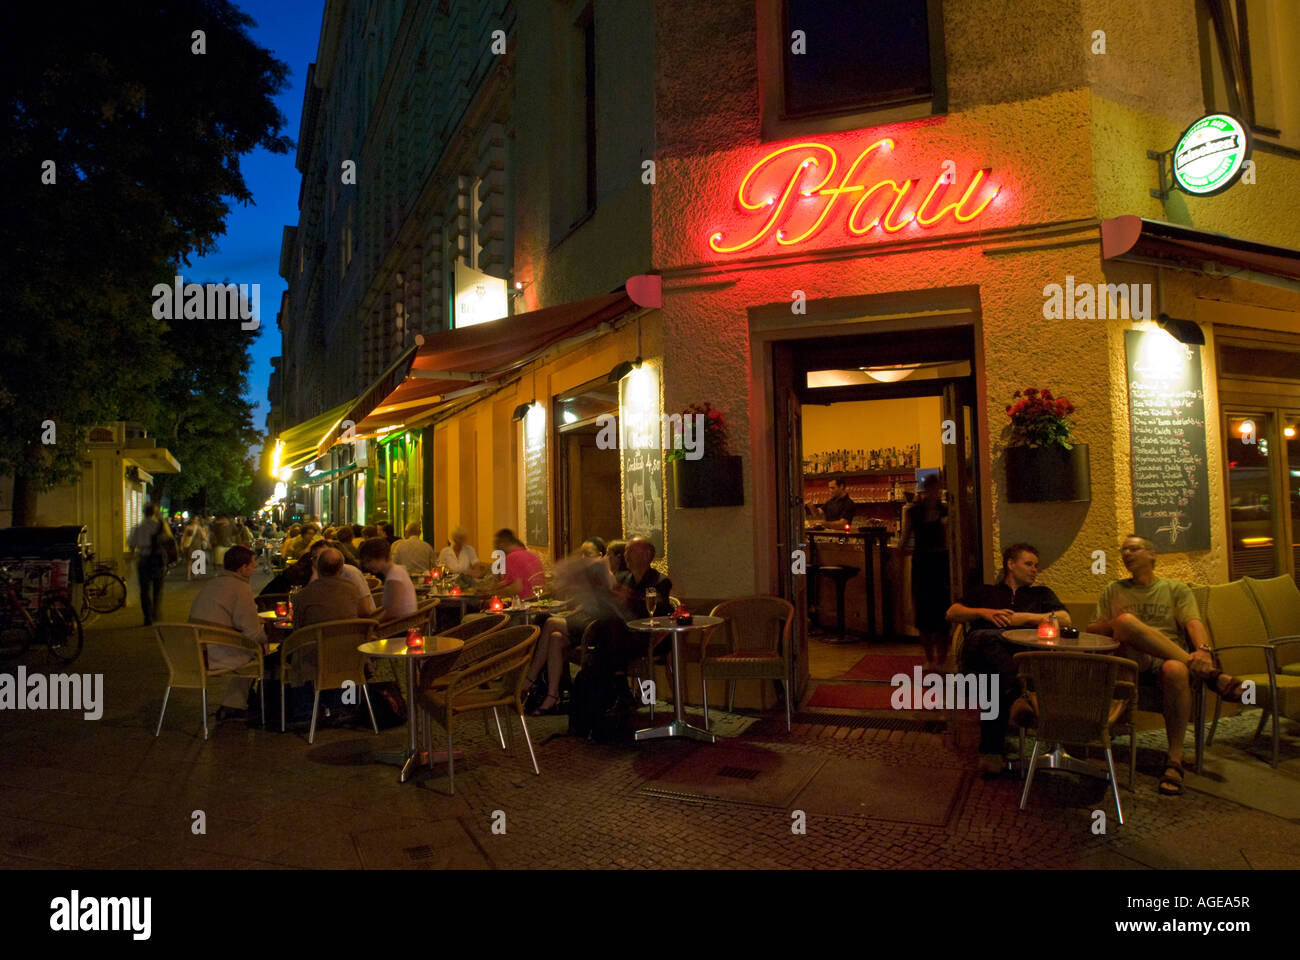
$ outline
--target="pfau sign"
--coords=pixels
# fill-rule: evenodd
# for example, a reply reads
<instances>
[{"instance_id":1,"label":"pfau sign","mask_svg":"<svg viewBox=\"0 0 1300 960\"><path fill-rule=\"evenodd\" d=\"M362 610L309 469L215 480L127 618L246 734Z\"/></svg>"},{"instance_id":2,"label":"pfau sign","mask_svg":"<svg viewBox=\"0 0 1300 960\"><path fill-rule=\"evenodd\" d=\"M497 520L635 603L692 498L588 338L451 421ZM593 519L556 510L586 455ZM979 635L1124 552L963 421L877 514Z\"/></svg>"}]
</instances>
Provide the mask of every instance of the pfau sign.
<instances>
[{"instance_id":1,"label":"pfau sign","mask_svg":"<svg viewBox=\"0 0 1300 960\"><path fill-rule=\"evenodd\" d=\"M819 142L802 142L777 149L756 162L741 181L737 194L738 207L763 219L746 238L725 242L723 232L713 232L708 244L716 253L732 253L752 247L774 233L778 246L790 247L803 243L823 229L834 211L847 210L845 225L850 235L861 236L878 227L891 235L914 223L921 227L932 227L947 217L964 224L981 215L1001 189L985 182L992 171L988 168L978 169L958 198L955 163L945 161L918 206L909 213L903 213L913 189L923 178L876 178L866 172L875 158L888 155L896 146L891 138L882 138L863 149L837 179L842 160L835 148Z\"/></svg>"}]
</instances>

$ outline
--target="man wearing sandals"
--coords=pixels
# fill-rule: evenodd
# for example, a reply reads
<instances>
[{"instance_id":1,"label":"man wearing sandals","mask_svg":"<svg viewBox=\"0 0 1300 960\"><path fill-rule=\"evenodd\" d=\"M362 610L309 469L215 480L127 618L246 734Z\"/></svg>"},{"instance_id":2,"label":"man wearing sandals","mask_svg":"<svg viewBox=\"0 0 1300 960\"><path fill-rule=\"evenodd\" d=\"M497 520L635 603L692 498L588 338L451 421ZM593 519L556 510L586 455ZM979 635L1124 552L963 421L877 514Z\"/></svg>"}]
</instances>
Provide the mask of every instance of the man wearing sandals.
<instances>
[{"instance_id":1,"label":"man wearing sandals","mask_svg":"<svg viewBox=\"0 0 1300 960\"><path fill-rule=\"evenodd\" d=\"M1177 795L1183 792L1183 742L1191 711L1191 677L1209 684L1224 700L1240 700L1242 683L1216 669L1210 650L1209 637L1190 589L1183 582L1155 576L1156 548L1151 541L1133 534L1124 539L1120 553L1131 578L1111 582L1103 591L1098 602L1096 621L1088 626L1088 631L1113 637L1122 645L1117 654L1137 661L1140 672L1152 674L1162 687L1164 712L1169 745L1166 765L1158 788L1161 795ZM1184 645L1183 634L1194 650L1190 654Z\"/></svg>"}]
</instances>

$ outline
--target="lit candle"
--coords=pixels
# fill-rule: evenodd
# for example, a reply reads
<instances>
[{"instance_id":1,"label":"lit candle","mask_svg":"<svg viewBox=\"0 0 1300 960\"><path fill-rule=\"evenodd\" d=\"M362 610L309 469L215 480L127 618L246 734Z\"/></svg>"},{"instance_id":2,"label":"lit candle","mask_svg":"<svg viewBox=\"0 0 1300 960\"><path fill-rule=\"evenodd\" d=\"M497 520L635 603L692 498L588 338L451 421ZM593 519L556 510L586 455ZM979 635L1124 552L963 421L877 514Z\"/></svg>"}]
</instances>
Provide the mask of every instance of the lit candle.
<instances>
[{"instance_id":1,"label":"lit candle","mask_svg":"<svg viewBox=\"0 0 1300 960\"><path fill-rule=\"evenodd\" d=\"M286 616L288 612L288 606L286 602L277 602L275 608L275 612L277 616L282 617Z\"/></svg>"},{"instance_id":2,"label":"lit candle","mask_svg":"<svg viewBox=\"0 0 1300 960\"><path fill-rule=\"evenodd\" d=\"M460 596L462 592L459 585L454 585L449 593L453 596Z\"/></svg>"},{"instance_id":3,"label":"lit candle","mask_svg":"<svg viewBox=\"0 0 1300 960\"><path fill-rule=\"evenodd\" d=\"M424 646L424 638L422 632L417 627L413 627L408 630L406 641L406 645L409 650L421 651Z\"/></svg>"},{"instance_id":4,"label":"lit candle","mask_svg":"<svg viewBox=\"0 0 1300 960\"><path fill-rule=\"evenodd\" d=\"M1057 635L1056 627L1049 621L1044 621L1037 626L1037 633L1040 638L1055 638Z\"/></svg>"},{"instance_id":5,"label":"lit candle","mask_svg":"<svg viewBox=\"0 0 1300 960\"><path fill-rule=\"evenodd\" d=\"M503 603L499 597L495 596L491 598L489 605L490 610L494 612L501 612L504 608Z\"/></svg>"}]
</instances>

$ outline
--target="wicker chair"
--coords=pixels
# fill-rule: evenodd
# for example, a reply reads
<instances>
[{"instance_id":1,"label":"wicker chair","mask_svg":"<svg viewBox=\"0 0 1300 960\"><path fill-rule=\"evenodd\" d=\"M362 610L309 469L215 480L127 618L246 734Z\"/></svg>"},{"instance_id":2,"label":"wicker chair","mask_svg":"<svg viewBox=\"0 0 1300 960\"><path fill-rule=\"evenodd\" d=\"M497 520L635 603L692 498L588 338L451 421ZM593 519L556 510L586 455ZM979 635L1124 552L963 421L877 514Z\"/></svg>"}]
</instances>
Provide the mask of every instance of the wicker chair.
<instances>
[{"instance_id":1,"label":"wicker chair","mask_svg":"<svg viewBox=\"0 0 1300 960\"><path fill-rule=\"evenodd\" d=\"M410 628L417 628L427 635L433 632L432 623L439 600L434 598L419 605L415 613L405 617L391 619L378 622L374 633L374 638L385 639L405 635Z\"/></svg>"},{"instance_id":2,"label":"wicker chair","mask_svg":"<svg viewBox=\"0 0 1300 960\"><path fill-rule=\"evenodd\" d=\"M308 742L313 744L321 691L325 690L342 689L349 681L362 691L374 732L378 731L366 684L364 655L357 651L357 647L373 638L376 622L366 617L322 622L295 630L281 645L281 731L286 729L285 707L289 657L313 645L316 649L316 665L313 706Z\"/></svg>"},{"instance_id":3,"label":"wicker chair","mask_svg":"<svg viewBox=\"0 0 1300 960\"><path fill-rule=\"evenodd\" d=\"M711 678L726 679L728 686L728 711L732 709L736 679L774 680L782 684L788 733L792 727L792 629L794 608L787 600L772 596L754 596L725 601L713 608L710 615L723 618L727 622L714 629L725 637L727 652L719 656L709 656L709 636L701 645L701 677L705 730L709 727L707 680Z\"/></svg>"},{"instance_id":4,"label":"wicker chair","mask_svg":"<svg viewBox=\"0 0 1300 960\"><path fill-rule=\"evenodd\" d=\"M467 668L454 671L448 686L420 691L418 702L427 719L437 721L447 732L447 757L450 794L454 794L454 756L453 733L455 717L462 713L487 710L508 706L519 716L535 774L540 775L523 708L522 691L524 677L540 632L537 626L518 626L495 631L481 642L500 650ZM432 768L433 762L431 725L425 722L425 743Z\"/></svg>"},{"instance_id":5,"label":"wicker chair","mask_svg":"<svg viewBox=\"0 0 1300 960\"><path fill-rule=\"evenodd\" d=\"M1267 719L1273 717L1271 766L1277 767L1280 747L1280 716L1300 720L1300 674L1279 672L1278 653L1294 651L1300 642L1300 637L1271 638L1260 610L1247 586L1239 580L1227 584L1210 586L1204 621L1214 637L1214 650L1219 667L1239 680L1254 682L1256 690L1256 702L1261 708L1261 717L1254 736L1259 736ZM1215 711L1208 740L1212 745L1219 718L1221 701L1215 697Z\"/></svg>"},{"instance_id":6,"label":"wicker chair","mask_svg":"<svg viewBox=\"0 0 1300 960\"><path fill-rule=\"evenodd\" d=\"M262 650L259 644L250 641L237 631L205 624L163 622L154 624L153 628L169 673L168 683L155 734L159 736L172 688L202 690L203 737L207 741L209 733L207 721L207 680L214 677L240 677L254 680L258 685L263 726L265 726L265 704L262 686L264 667ZM207 666L206 649L215 646L227 647L250 652L254 658L241 667L212 669Z\"/></svg>"},{"instance_id":7,"label":"wicker chair","mask_svg":"<svg viewBox=\"0 0 1300 960\"><path fill-rule=\"evenodd\" d=\"M1264 622L1267 634L1276 647L1276 661L1280 674L1300 676L1300 646L1287 643L1278 644L1278 641L1289 641L1300 636L1300 589L1291 577L1283 575L1265 580L1243 577L1242 582L1259 608Z\"/></svg>"},{"instance_id":8,"label":"wicker chair","mask_svg":"<svg viewBox=\"0 0 1300 960\"><path fill-rule=\"evenodd\" d=\"M1085 653L1055 651L1034 651L1016 654L1015 659L1021 682L1035 711L1034 730L1035 736L1019 808L1025 809L1040 756L1041 743L1100 744L1105 752L1112 791L1120 824L1124 822L1114 767L1110 736L1112 726L1131 716L1137 701L1137 663L1123 658ZM1130 751L1136 743L1130 740Z\"/></svg>"}]
</instances>

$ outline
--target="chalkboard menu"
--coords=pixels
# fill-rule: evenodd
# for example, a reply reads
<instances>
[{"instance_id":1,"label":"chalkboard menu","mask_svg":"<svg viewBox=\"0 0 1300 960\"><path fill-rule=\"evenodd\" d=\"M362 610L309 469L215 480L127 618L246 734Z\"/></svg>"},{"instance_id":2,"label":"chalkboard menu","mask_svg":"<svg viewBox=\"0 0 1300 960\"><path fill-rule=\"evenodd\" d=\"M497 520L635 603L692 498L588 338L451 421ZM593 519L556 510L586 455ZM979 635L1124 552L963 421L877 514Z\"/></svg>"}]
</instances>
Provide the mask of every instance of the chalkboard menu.
<instances>
[{"instance_id":1,"label":"chalkboard menu","mask_svg":"<svg viewBox=\"0 0 1300 960\"><path fill-rule=\"evenodd\" d=\"M1181 344L1163 331L1128 331L1125 335L1131 423L1131 453L1135 533L1154 542L1160 551L1195 551L1210 549L1208 474L1203 385L1200 346Z\"/></svg>"},{"instance_id":2,"label":"chalkboard menu","mask_svg":"<svg viewBox=\"0 0 1300 960\"><path fill-rule=\"evenodd\" d=\"M528 546L544 546L548 545L547 472L545 414L542 407L532 407L523 422L525 483L524 487L525 507L525 540Z\"/></svg>"},{"instance_id":3,"label":"chalkboard menu","mask_svg":"<svg viewBox=\"0 0 1300 960\"><path fill-rule=\"evenodd\" d=\"M625 537L645 536L655 544L656 556L662 557L664 552L663 491L663 459L659 369L654 363L646 362L620 381L620 438Z\"/></svg>"}]
</instances>

